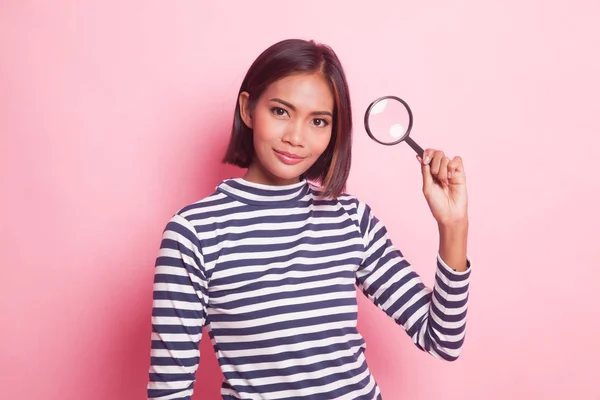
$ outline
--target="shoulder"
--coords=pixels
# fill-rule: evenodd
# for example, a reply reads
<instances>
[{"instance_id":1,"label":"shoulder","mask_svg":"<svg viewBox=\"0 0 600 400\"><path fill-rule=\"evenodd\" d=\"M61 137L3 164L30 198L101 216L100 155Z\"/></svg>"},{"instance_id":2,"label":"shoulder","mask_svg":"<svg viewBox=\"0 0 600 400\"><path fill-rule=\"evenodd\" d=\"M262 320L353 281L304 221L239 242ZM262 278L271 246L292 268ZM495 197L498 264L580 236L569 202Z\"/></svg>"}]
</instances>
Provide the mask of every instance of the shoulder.
<instances>
[{"instance_id":1,"label":"shoulder","mask_svg":"<svg viewBox=\"0 0 600 400\"><path fill-rule=\"evenodd\" d=\"M368 204L357 196L350 192L345 191L336 198L328 197L323 197L323 191L321 186L320 186L311 182L310 187L316 202L319 201L336 204L344 208L347 213L360 219L364 216L369 214L371 209Z\"/></svg>"},{"instance_id":2,"label":"shoulder","mask_svg":"<svg viewBox=\"0 0 600 400\"><path fill-rule=\"evenodd\" d=\"M212 192L204 197L190 203L185 204L173 212L168 222L170 224L175 223L179 224L192 231L197 231L197 226L219 215L224 214L232 202L231 198L216 189Z\"/></svg>"},{"instance_id":3,"label":"shoulder","mask_svg":"<svg viewBox=\"0 0 600 400\"><path fill-rule=\"evenodd\" d=\"M186 205L177 210L175 214L184 218L191 222L193 222L197 220L206 218L227 208L227 205L232 202L231 198L219 191L215 190L210 194L196 201Z\"/></svg>"}]
</instances>

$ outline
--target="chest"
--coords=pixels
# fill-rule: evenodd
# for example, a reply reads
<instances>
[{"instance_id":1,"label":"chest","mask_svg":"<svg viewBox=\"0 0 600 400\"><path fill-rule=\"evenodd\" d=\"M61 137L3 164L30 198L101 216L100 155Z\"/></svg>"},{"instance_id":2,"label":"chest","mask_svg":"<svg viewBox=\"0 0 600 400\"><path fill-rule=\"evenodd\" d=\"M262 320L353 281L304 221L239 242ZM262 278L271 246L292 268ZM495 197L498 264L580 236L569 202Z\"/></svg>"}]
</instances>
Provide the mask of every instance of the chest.
<instances>
[{"instance_id":1,"label":"chest","mask_svg":"<svg viewBox=\"0 0 600 400\"><path fill-rule=\"evenodd\" d=\"M354 221L342 210L325 210L316 208L302 213L290 214L281 211L263 214L251 221L232 219L216 225L217 239L206 261L211 264L211 276L209 286L209 312L219 321L219 316L242 320L270 317L283 314L300 316L305 315L323 316L329 312L354 312L355 302L355 273L363 256L363 243Z\"/></svg>"}]
</instances>

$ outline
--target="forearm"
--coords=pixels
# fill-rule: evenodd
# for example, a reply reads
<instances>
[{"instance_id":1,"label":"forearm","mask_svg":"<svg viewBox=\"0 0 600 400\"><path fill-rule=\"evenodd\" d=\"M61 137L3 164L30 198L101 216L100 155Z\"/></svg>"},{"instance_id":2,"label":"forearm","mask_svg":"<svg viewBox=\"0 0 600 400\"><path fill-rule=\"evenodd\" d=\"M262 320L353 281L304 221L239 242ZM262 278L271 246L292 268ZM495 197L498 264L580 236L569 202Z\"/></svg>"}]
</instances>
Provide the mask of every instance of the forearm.
<instances>
[{"instance_id":1,"label":"forearm","mask_svg":"<svg viewBox=\"0 0 600 400\"><path fill-rule=\"evenodd\" d=\"M468 220L450 225L439 225L439 254L443 261L451 268L459 272L464 272L467 268L467 248L468 226Z\"/></svg>"},{"instance_id":2,"label":"forearm","mask_svg":"<svg viewBox=\"0 0 600 400\"><path fill-rule=\"evenodd\" d=\"M452 225L439 225L439 234L440 238L438 267L434 289L431 299L431 306L428 313L427 323L422 328L422 345L431 353L449 361L457 359L461 351L464 341L464 334L466 326L466 319L470 271L469 267L470 263L467 257L468 222L466 221Z\"/></svg>"}]
</instances>

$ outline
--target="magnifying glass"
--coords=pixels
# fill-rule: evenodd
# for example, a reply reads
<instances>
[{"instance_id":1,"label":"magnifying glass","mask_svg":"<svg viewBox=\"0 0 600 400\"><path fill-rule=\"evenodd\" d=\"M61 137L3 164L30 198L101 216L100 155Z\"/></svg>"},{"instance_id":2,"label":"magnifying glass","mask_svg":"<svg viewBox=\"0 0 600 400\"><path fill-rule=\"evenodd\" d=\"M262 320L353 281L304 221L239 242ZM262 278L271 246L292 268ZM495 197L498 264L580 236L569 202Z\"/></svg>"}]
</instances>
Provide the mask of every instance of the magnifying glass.
<instances>
[{"instance_id":1,"label":"magnifying glass","mask_svg":"<svg viewBox=\"0 0 600 400\"><path fill-rule=\"evenodd\" d=\"M411 109L405 101L398 97L389 95L381 97L373 101L368 107L365 113L364 120L365 129L370 137L375 141L383 145L395 145L404 141L422 158L423 156L423 149L409 136L413 123L413 117Z\"/></svg>"}]
</instances>

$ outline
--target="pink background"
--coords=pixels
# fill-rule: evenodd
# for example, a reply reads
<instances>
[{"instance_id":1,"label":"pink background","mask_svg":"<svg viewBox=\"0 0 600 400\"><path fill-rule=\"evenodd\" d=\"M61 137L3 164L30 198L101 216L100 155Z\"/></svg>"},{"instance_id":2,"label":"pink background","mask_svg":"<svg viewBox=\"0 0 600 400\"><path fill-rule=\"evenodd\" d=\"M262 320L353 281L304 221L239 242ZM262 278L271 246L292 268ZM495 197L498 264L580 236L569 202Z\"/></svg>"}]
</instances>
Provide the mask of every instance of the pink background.
<instances>
[{"instance_id":1,"label":"pink background","mask_svg":"<svg viewBox=\"0 0 600 400\"><path fill-rule=\"evenodd\" d=\"M242 172L218 164L227 141L237 89L247 68L261 50L286 37L313 38L332 45L344 63L350 83L356 126L350 191L371 204L428 285L433 281L437 231L420 191L420 171L409 146L383 148L368 139L362 126L363 111L374 97L394 93L408 100L415 114L414 138L424 147L436 147L464 158L469 182L471 224L469 250L474 266L466 348L457 363L442 363L418 351L403 331L362 298L359 325L368 342L367 358L386 399L599 399L600 313L600 204L599 151L600 31L597 24L600 7L598 1L372 1L366 2L180 1L5 1L0 2L0 157L1 185L0 396L4 399L144 399L149 355L153 265L164 223L179 208L210 193L219 181ZM220 374L208 340L204 340L195 399L217 399Z\"/></svg>"}]
</instances>

